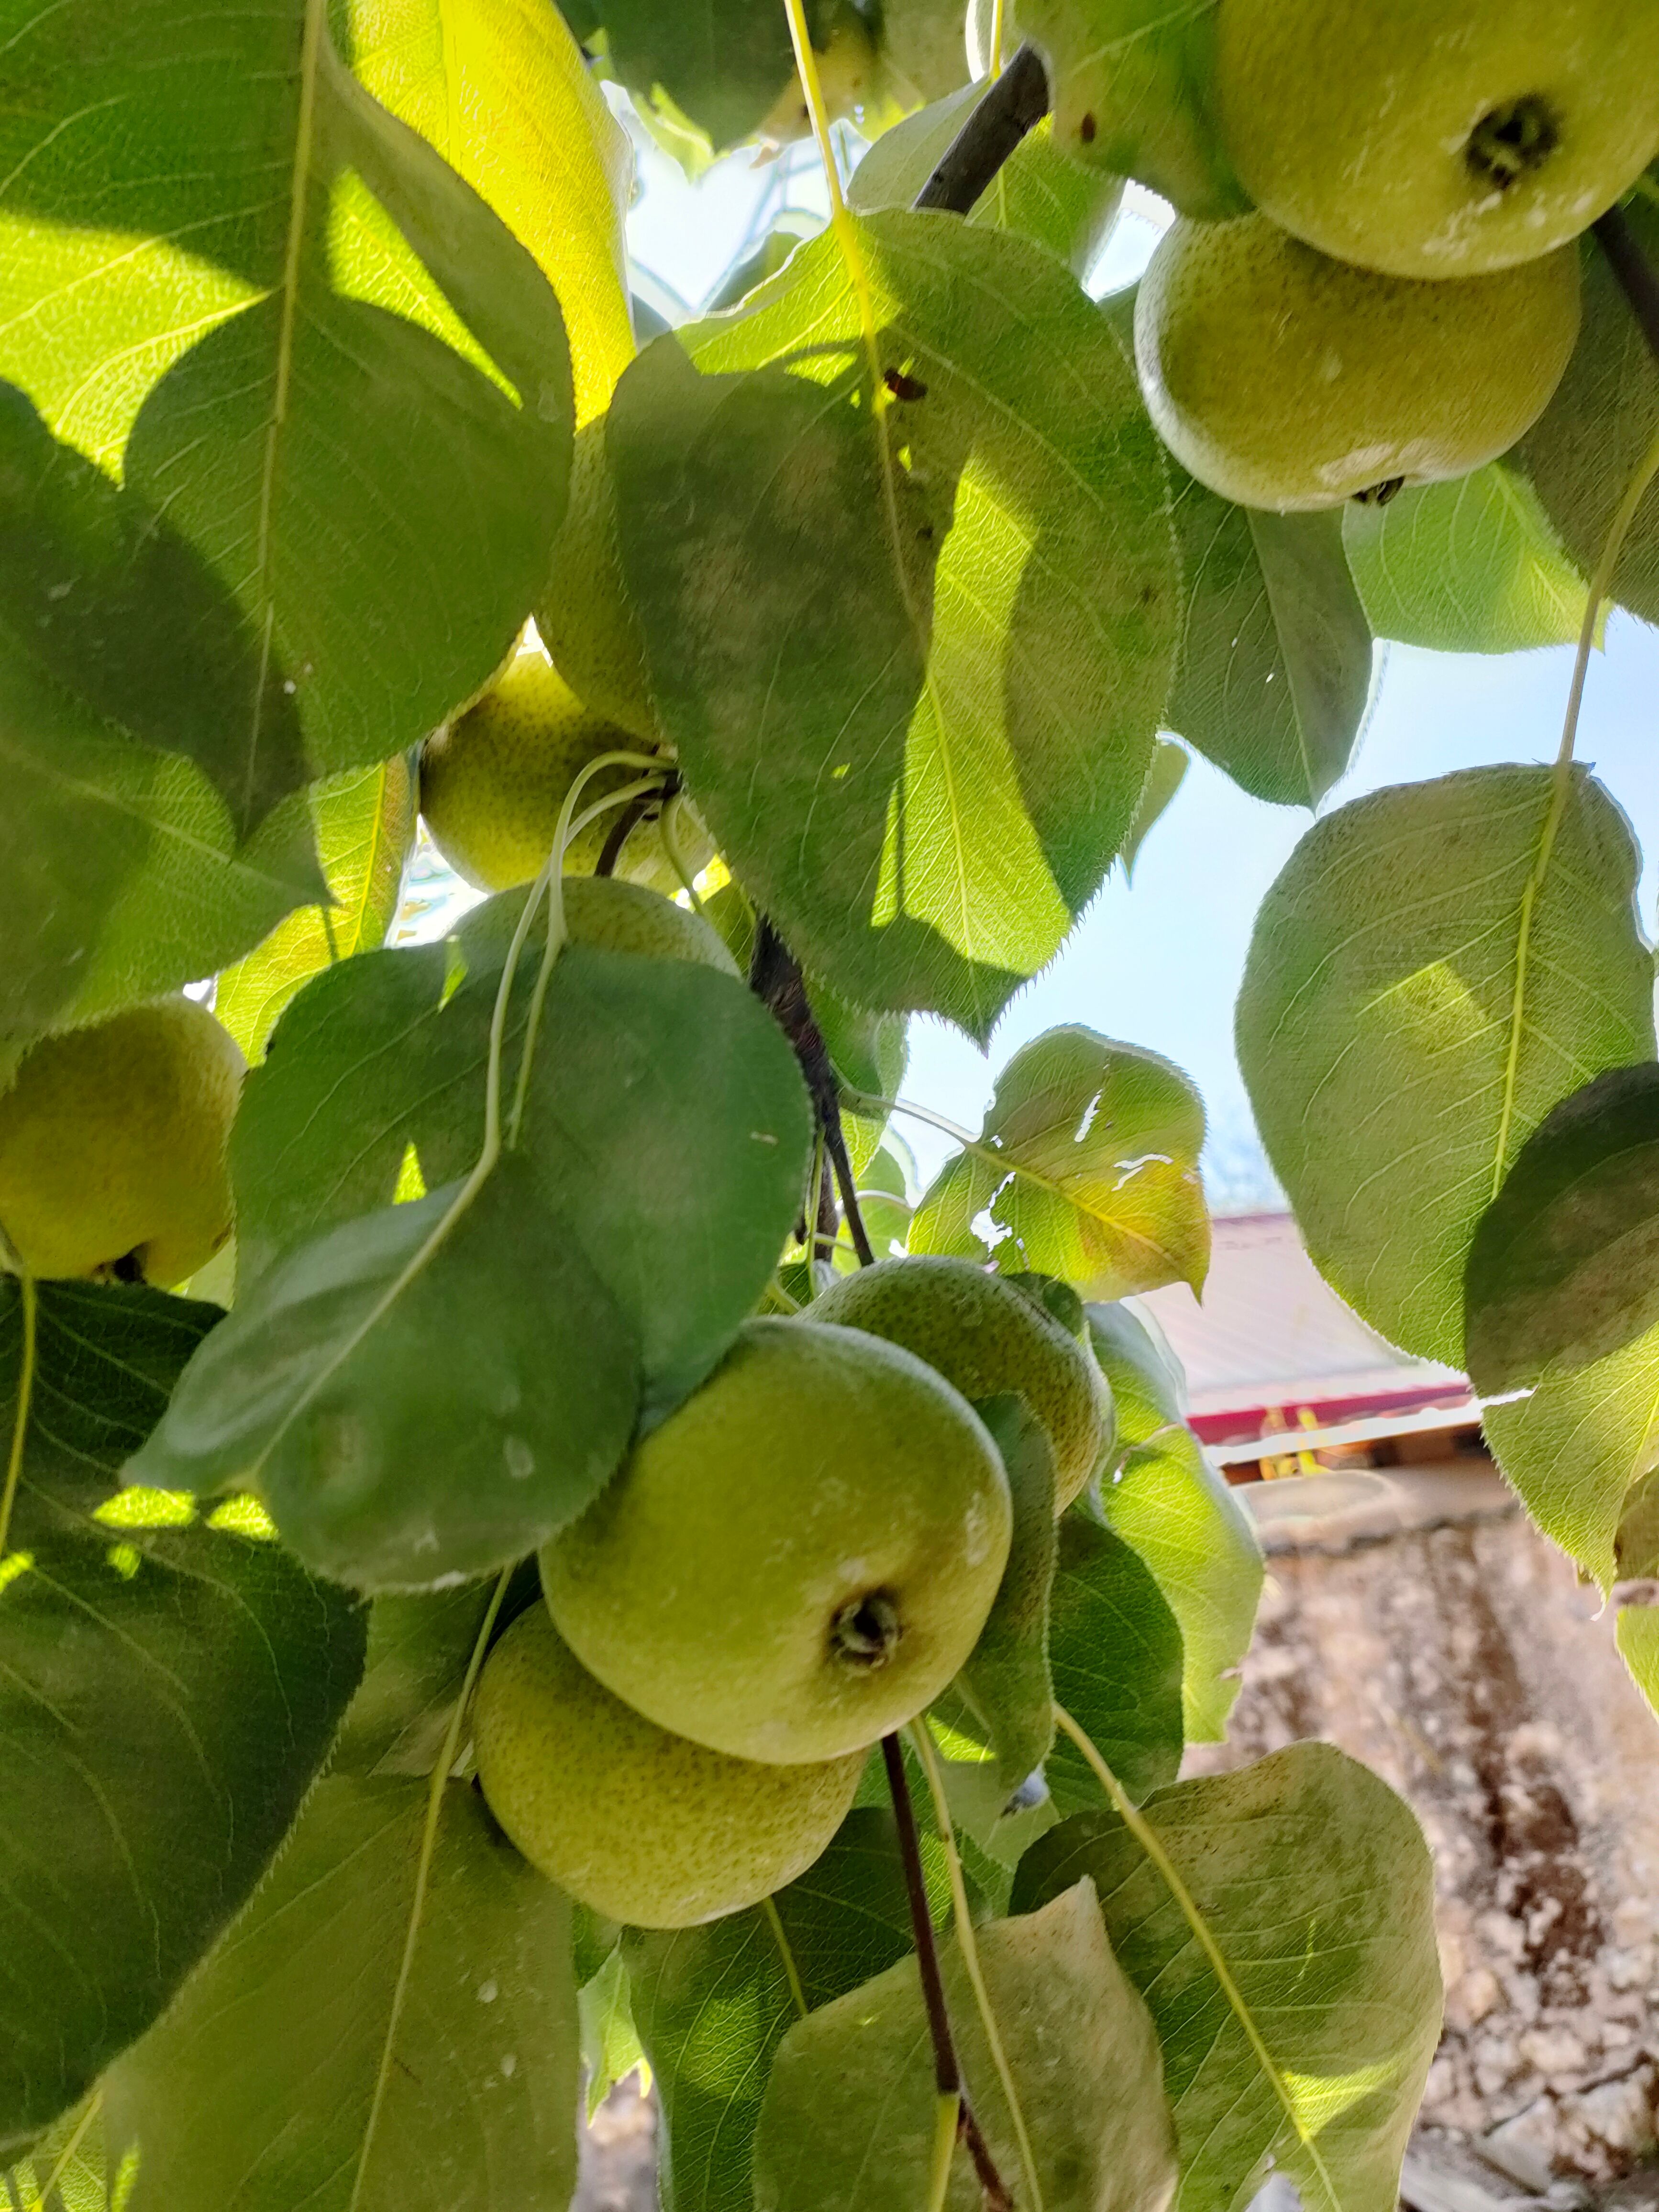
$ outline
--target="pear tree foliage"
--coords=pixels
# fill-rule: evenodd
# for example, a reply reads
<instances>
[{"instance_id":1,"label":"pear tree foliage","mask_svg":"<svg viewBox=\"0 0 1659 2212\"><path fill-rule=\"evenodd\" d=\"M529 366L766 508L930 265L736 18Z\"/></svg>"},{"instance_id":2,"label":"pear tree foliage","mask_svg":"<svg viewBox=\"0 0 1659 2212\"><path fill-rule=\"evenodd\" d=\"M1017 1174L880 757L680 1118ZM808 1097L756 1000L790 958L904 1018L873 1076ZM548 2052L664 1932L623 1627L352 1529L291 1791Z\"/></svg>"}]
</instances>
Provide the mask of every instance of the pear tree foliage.
<instances>
[{"instance_id":1,"label":"pear tree foliage","mask_svg":"<svg viewBox=\"0 0 1659 2212\"><path fill-rule=\"evenodd\" d=\"M1263 1138L1316 1264L1370 1326L1493 1394L1492 1445L1539 1525L1605 1587L1653 1575L1651 1402L1659 1362L1659 1069L1633 834L1573 740L1602 622L1659 614L1659 0L1488 0L1459 13L1409 0L266 0L247 9L0 2L0 2195L32 2212L566 2212L581 2109L643 2061L661 2092L662 2196L681 2212L1234 2212L1280 2171L1311 2212L1389 2209L1440 2024L1430 1862L1411 1809L1328 1744L1182 1781L1185 1746L1224 1739L1263 1575L1250 1521L1187 1425L1182 1373L1134 1300L1207 1270L1202 1101L1161 1055L1073 1020L1003 1057L991 1109L921 1189L902 1139L907 1023L927 1012L981 1042L1149 834L1176 839L1191 751L1266 803L1321 809L1261 908L1237 1011L1237 1048ZM768 239L702 317L652 335L629 287L624 102L692 178L732 145L868 146L817 236ZM1386 640L1468 653L1579 642L1559 755L1334 800ZM464 817L480 905L435 941L396 942L427 744L428 834ZM1138 288L1089 289L1131 179L1172 204L1173 226ZM1650 1698L1654 1614L1629 1610L1619 1641Z\"/></svg>"}]
</instances>

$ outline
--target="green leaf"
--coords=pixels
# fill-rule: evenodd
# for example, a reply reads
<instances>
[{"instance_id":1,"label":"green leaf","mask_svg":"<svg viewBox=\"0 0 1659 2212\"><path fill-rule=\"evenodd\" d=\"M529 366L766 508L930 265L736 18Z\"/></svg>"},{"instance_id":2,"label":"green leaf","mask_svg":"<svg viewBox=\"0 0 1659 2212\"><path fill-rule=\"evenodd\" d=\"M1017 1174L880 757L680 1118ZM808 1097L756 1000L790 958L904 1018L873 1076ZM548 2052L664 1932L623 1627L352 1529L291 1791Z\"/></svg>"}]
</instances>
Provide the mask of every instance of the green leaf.
<instances>
[{"instance_id":1,"label":"green leaf","mask_svg":"<svg viewBox=\"0 0 1659 2212\"><path fill-rule=\"evenodd\" d=\"M1054 144L1050 118L1045 117L1015 148L974 205L968 221L1023 235L1044 246L1084 280L1115 220L1123 193L1123 179L1077 162ZM848 185L848 204L862 216L890 207L908 209L990 86L983 78L931 103L886 131L860 162Z\"/></svg>"},{"instance_id":2,"label":"green leaf","mask_svg":"<svg viewBox=\"0 0 1659 2212\"><path fill-rule=\"evenodd\" d=\"M1146 2009L1113 1957L1093 1889L1081 1882L1037 1913L983 1925L976 1935L982 1972L1035 2158L1046 2212L1164 2212L1176 2189L1175 2150L1156 2038ZM755 2205L759 2212L907 2212L927 2201L938 2100L918 1970L913 1958L792 2028L775 2061L757 2139ZM954 1942L941 1946L947 2001L975 2112L1004 2181L1026 2203L1018 2141L964 1968ZM954 2212L969 2212L982 2198L966 2151L957 2148L945 2203Z\"/></svg>"},{"instance_id":3,"label":"green leaf","mask_svg":"<svg viewBox=\"0 0 1659 2212\"><path fill-rule=\"evenodd\" d=\"M438 1592L377 1597L368 1609L368 1638L363 1679L343 1721L330 1771L362 1776L428 1776L441 1748L474 1648L493 1601L493 1584L478 1582Z\"/></svg>"},{"instance_id":4,"label":"green leaf","mask_svg":"<svg viewBox=\"0 0 1659 2212\"><path fill-rule=\"evenodd\" d=\"M647 109L659 92L705 133L717 153L750 135L766 118L794 74L794 64L787 15L772 0L602 0L611 68ZM822 43L830 12L823 0L807 0L806 20L815 43Z\"/></svg>"},{"instance_id":5,"label":"green leaf","mask_svg":"<svg viewBox=\"0 0 1659 2212\"><path fill-rule=\"evenodd\" d=\"M1105 1300L1182 1280L1201 1289L1208 1262L1210 1231L1197 1164L1204 1137L1203 1107L1188 1081L1171 1063L1145 1049L1114 1042L1078 1024L1049 1030L1013 1054L1000 1075L979 1139L948 1162L921 1200L911 1228L909 1249L983 1260L988 1249L973 1224L983 1212L1006 1234L993 1249L1003 1272L1037 1271L1068 1281L1085 1297Z\"/></svg>"},{"instance_id":6,"label":"green leaf","mask_svg":"<svg viewBox=\"0 0 1659 2212\"><path fill-rule=\"evenodd\" d=\"M1617 1615L1615 1627L1616 1642L1629 1673L1656 1716L1659 1717L1659 1608L1638 1604L1624 1606Z\"/></svg>"},{"instance_id":7,"label":"green leaf","mask_svg":"<svg viewBox=\"0 0 1659 2212\"><path fill-rule=\"evenodd\" d=\"M0 372L27 390L53 432L157 508L220 579L293 696L313 774L370 763L411 744L484 681L501 659L541 581L564 498L572 422L568 363L556 301L533 259L428 145L368 99L333 54L319 0L289 0L222 21L141 0L112 16L88 0L75 0L22 26L10 45L0 149L11 222ZM224 757L258 766L270 736L257 689L223 725Z\"/></svg>"},{"instance_id":8,"label":"green leaf","mask_svg":"<svg viewBox=\"0 0 1659 2212\"><path fill-rule=\"evenodd\" d=\"M874 1808L852 1812L817 1864L770 1900L777 1916L759 1906L698 1929L668 1932L626 1931L623 1944L638 2031L662 2097L665 2136L665 2183L676 2212L751 2212L751 2142L771 2058L786 2031L804 2012L842 1996L893 1964L910 1948L910 1921L891 1814Z\"/></svg>"},{"instance_id":9,"label":"green leaf","mask_svg":"<svg viewBox=\"0 0 1659 2212\"><path fill-rule=\"evenodd\" d=\"M260 1893L164 2021L105 2081L105 2124L111 2143L136 2153L137 2175L128 2212L400 2212L419 2203L442 2203L446 2212L505 2212L568 2203L574 2187L579 2029L567 1899L507 1844L470 1786L447 1787L407 1991L390 2039L396 1983L410 1922L428 1791L414 1783L328 1778L314 1792L292 1840ZM382 2070L385 2094L371 2132L370 2113Z\"/></svg>"},{"instance_id":10,"label":"green leaf","mask_svg":"<svg viewBox=\"0 0 1659 2212\"><path fill-rule=\"evenodd\" d=\"M1146 781L1133 821L1125 836L1120 856L1127 879L1132 880L1134 865L1147 835L1174 799L1188 770L1188 757L1182 746L1160 737L1157 741Z\"/></svg>"},{"instance_id":11,"label":"green leaf","mask_svg":"<svg viewBox=\"0 0 1659 2212\"><path fill-rule=\"evenodd\" d=\"M1500 653L1577 641L1588 599L1585 580L1569 560L1534 488L1511 465L1495 461L1455 482L1407 489L1386 503L1349 501L1342 513L1342 539L1366 614L1378 635L1434 650Z\"/></svg>"},{"instance_id":12,"label":"green leaf","mask_svg":"<svg viewBox=\"0 0 1659 2212\"><path fill-rule=\"evenodd\" d=\"M431 144L533 257L556 295L568 335L579 426L601 412L635 349L626 284L623 223L633 186L633 155L626 133L612 114L580 47L556 9L512 0L346 0L352 64L365 88Z\"/></svg>"},{"instance_id":13,"label":"green leaf","mask_svg":"<svg viewBox=\"0 0 1659 2212\"><path fill-rule=\"evenodd\" d=\"M1147 1565L1127 1540L1075 1506L1060 1521L1057 1567L1051 1601L1049 1652L1056 1700L1087 1733L1134 1801L1176 1778L1182 1752L1182 1650L1180 1626ZM1099 1787L1079 1751L1062 1733L1047 1762L1047 1778L1054 1804L1063 1814L1098 1802Z\"/></svg>"},{"instance_id":14,"label":"green leaf","mask_svg":"<svg viewBox=\"0 0 1659 2212\"><path fill-rule=\"evenodd\" d=\"M1347 769L1363 722L1371 676L1372 636L1344 556L1340 523L1334 514L1281 515L1231 506L1181 473L1171 461L1176 525L1188 588L1180 661L1165 720L1254 797L1312 808Z\"/></svg>"},{"instance_id":15,"label":"green leaf","mask_svg":"<svg viewBox=\"0 0 1659 2212\"><path fill-rule=\"evenodd\" d=\"M778 1026L740 982L708 964L604 951L582 939L647 926L659 943L671 916L696 944L694 919L641 889L571 878L565 900L574 938L556 963L544 1010L522 1140L544 1203L565 1224L638 1336L649 1404L672 1404L710 1370L763 1291L797 1214L811 1144L805 1084ZM245 1267L262 1267L274 1250L389 1200L411 1141L428 1188L468 1170L481 1140L489 1024L507 942L524 895L510 892L467 918L453 945L372 955L319 976L297 1000L278 1031L272 1063L250 1079L231 1149ZM505 1066L515 1069L522 1018L534 986L538 929L515 980Z\"/></svg>"},{"instance_id":16,"label":"green leaf","mask_svg":"<svg viewBox=\"0 0 1659 2212\"><path fill-rule=\"evenodd\" d=\"M1594 574L1619 502L1659 430L1659 366L1605 257L1589 238L1581 246L1583 316L1577 347L1552 402L1516 451L1571 559L1585 574ZM1649 496L1637 510L1613 575L1613 597L1647 621L1659 620L1659 506ZM1624 210L1638 245L1651 267L1659 258L1659 205L1648 185L1630 198Z\"/></svg>"},{"instance_id":17,"label":"green leaf","mask_svg":"<svg viewBox=\"0 0 1659 2212\"><path fill-rule=\"evenodd\" d=\"M578 1996L583 2065L586 2077L585 2096L586 2118L590 2121L613 2087L642 2065L648 2067L632 2015L629 1978L619 1947L614 1948L597 1974L582 1985Z\"/></svg>"},{"instance_id":18,"label":"green leaf","mask_svg":"<svg viewBox=\"0 0 1659 2212\"><path fill-rule=\"evenodd\" d=\"M1053 91L1054 138L1068 153L1109 172L1137 177L1190 217L1218 220L1248 211L1250 204L1218 142L1209 110L1215 0L1018 0L1019 30L1042 53Z\"/></svg>"},{"instance_id":19,"label":"green leaf","mask_svg":"<svg viewBox=\"0 0 1659 2212\"><path fill-rule=\"evenodd\" d=\"M1115 1811L1077 1815L1040 1839L1021 1866L1014 1893L1018 1910L1036 1907L1091 1876L1117 1959L1153 2014L1181 2144L1181 2212L1234 2212L1277 2170L1294 2185L1307 2212L1395 2212L1403 2150L1441 2027L1441 2001L1430 1853L1411 1809L1370 1771L1328 1745L1296 1744L1235 1773L1182 1783L1155 1794L1141 1809L1146 1832L1163 1865Z\"/></svg>"},{"instance_id":20,"label":"green leaf","mask_svg":"<svg viewBox=\"0 0 1659 2212\"><path fill-rule=\"evenodd\" d=\"M1582 1369L1659 1326L1659 1066L1650 1062L1604 1073L1554 1108L1524 1145L1474 1234L1465 1269L1467 1358L1471 1382L1483 1397L1534 1384L1547 1368Z\"/></svg>"},{"instance_id":21,"label":"green leaf","mask_svg":"<svg viewBox=\"0 0 1659 2212\"><path fill-rule=\"evenodd\" d=\"M607 431L623 568L644 628L653 696L714 839L805 965L860 1005L939 1011L982 1040L1012 992L1049 958L1100 884L1135 815L1170 677L1177 590L1158 450L1115 337L1067 274L1027 242L943 215L884 212L855 226L873 306L882 385L872 393L855 292L833 235L808 243L743 310L649 346L619 385Z\"/></svg>"},{"instance_id":22,"label":"green leaf","mask_svg":"<svg viewBox=\"0 0 1659 2212\"><path fill-rule=\"evenodd\" d=\"M1162 1330L1145 1312L1121 1304L1096 1304L1085 1310L1089 1337L1097 1360L1110 1385L1117 1418L1118 1443L1123 1450L1147 1442L1162 1428L1185 1421L1188 1402L1185 1371Z\"/></svg>"},{"instance_id":23,"label":"green leaf","mask_svg":"<svg viewBox=\"0 0 1659 2212\"><path fill-rule=\"evenodd\" d=\"M1049 1611L1057 1559L1054 1462L1047 1432L1018 1395L1001 1395L976 1404L1006 1469L1014 1510L1013 1538L1003 1578L979 1639L954 1686L982 1726L995 1753L994 1771L1000 1790L1010 1794L1042 1764L1054 1739L1053 1692L1048 1658Z\"/></svg>"},{"instance_id":24,"label":"green leaf","mask_svg":"<svg viewBox=\"0 0 1659 2212\"><path fill-rule=\"evenodd\" d=\"M129 1481L204 1492L233 1483L257 1486L286 1541L316 1570L368 1590L426 1589L500 1566L533 1549L582 1511L619 1462L635 1422L639 1378L634 1334L564 1223L547 1207L524 1156L507 1153L463 1209L458 1183L349 1222L289 1252L258 1279L187 1367L158 1430L126 1469Z\"/></svg>"},{"instance_id":25,"label":"green leaf","mask_svg":"<svg viewBox=\"0 0 1659 2212\"><path fill-rule=\"evenodd\" d=\"M308 907L289 915L254 951L218 975L213 1011L252 1063L260 1060L276 1020L306 981L331 962L375 949L383 942L397 912L415 826L414 782L407 761L400 756L362 773L313 787L307 795L331 904Z\"/></svg>"},{"instance_id":26,"label":"green leaf","mask_svg":"<svg viewBox=\"0 0 1659 2212\"><path fill-rule=\"evenodd\" d=\"M1586 1367L1547 1367L1530 1396L1484 1407L1483 1427L1489 1446L1506 1478L1538 1526L1607 1592L1624 1571L1617 1540L1632 1490L1659 1464L1659 1328Z\"/></svg>"},{"instance_id":27,"label":"green leaf","mask_svg":"<svg viewBox=\"0 0 1659 2212\"><path fill-rule=\"evenodd\" d=\"M550 577L534 610L538 630L558 672L587 707L636 738L655 745L663 737L649 692L643 629L623 575L617 529L615 485L606 445L608 417L584 424L574 442L568 505L552 550Z\"/></svg>"},{"instance_id":28,"label":"green leaf","mask_svg":"<svg viewBox=\"0 0 1659 2212\"><path fill-rule=\"evenodd\" d=\"M1304 838L1260 908L1238 1004L1237 1048L1260 1131L1316 1267L1366 1322L1407 1351L1458 1364L1462 1359L1462 1269L1474 1230L1519 1147L1554 1104L1605 1069L1652 1057L1652 968L1632 907L1638 860L1628 825L1602 788L1581 769L1571 771L1552 843L1556 775L1544 768L1498 765L1370 794L1319 822ZM1539 867L1543 869L1521 965L1522 896Z\"/></svg>"},{"instance_id":29,"label":"green leaf","mask_svg":"<svg viewBox=\"0 0 1659 2212\"><path fill-rule=\"evenodd\" d=\"M1221 1741L1241 1685L1237 1674L1251 1640L1265 1571L1252 1519L1185 1425L1171 1425L1129 1450L1115 1480L1102 1485L1102 1508L1109 1528L1130 1544L1150 1571L1180 1627L1182 1650L1182 1723L1188 1741Z\"/></svg>"},{"instance_id":30,"label":"green leaf","mask_svg":"<svg viewBox=\"0 0 1659 2212\"><path fill-rule=\"evenodd\" d=\"M300 1808L363 1665L362 1616L344 1595L314 1583L275 1544L197 1520L190 1503L119 1493L113 1473L159 1416L177 1373L219 1310L147 1290L52 1283L39 1287L39 1331L21 1474L0 1583L0 1741L5 1745L7 1817L0 1830L0 1954L11 1996L0 2062L0 2152L15 2148L83 2095L106 2064L151 2022L252 1890ZM0 1276L0 1435L14 1436L24 1362L21 1294L15 1279Z\"/></svg>"}]
</instances>

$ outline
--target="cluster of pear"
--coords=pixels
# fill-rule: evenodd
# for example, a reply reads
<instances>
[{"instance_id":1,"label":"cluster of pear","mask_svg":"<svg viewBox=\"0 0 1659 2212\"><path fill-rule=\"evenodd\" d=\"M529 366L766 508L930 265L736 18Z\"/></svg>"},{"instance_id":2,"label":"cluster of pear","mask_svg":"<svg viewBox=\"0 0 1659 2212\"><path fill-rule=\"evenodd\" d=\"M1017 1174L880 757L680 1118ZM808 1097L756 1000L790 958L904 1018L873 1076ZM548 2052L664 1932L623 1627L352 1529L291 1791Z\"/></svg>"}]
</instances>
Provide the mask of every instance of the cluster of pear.
<instances>
[{"instance_id":1,"label":"cluster of pear","mask_svg":"<svg viewBox=\"0 0 1659 2212\"><path fill-rule=\"evenodd\" d=\"M1451 8L1442 0L1220 0L1214 15L1213 107L1220 143L1257 211L1223 222L1177 221L1156 250L1134 305L1136 365L1152 416L1173 453L1194 476L1230 500L1279 511L1315 509L1464 474L1513 446L1548 404L1576 343L1579 315L1577 237L1631 186L1659 150L1659 0L1486 0Z\"/></svg>"},{"instance_id":2,"label":"cluster of pear","mask_svg":"<svg viewBox=\"0 0 1659 2212\"><path fill-rule=\"evenodd\" d=\"M10 1086L0 1093L0 1228L11 1249L6 1259L39 1277L148 1282L170 1288L192 1276L229 1237L233 1207L226 1151L246 1066L240 1048L208 1010L181 994L135 1006L95 1024L40 1040L26 1054Z\"/></svg>"},{"instance_id":3,"label":"cluster of pear","mask_svg":"<svg viewBox=\"0 0 1659 2212\"><path fill-rule=\"evenodd\" d=\"M1042 1303L1042 1285L988 1275L963 1261L920 1258L883 1261L825 1290L802 1317L751 1319L713 1376L635 1447L597 1502L540 1555L543 1599L514 1620L486 1661L474 1712L477 1771L487 1803L524 1856L571 1894L605 1916L647 1928L691 1925L751 1905L801 1874L823 1851L854 1802L870 1746L932 1704L968 1661L994 1603L1009 1553L1012 1511L1005 1468L972 1401L1018 1393L1049 1437L1060 1508L1086 1485L1111 1444L1111 1396L1088 1345Z\"/></svg>"}]
</instances>

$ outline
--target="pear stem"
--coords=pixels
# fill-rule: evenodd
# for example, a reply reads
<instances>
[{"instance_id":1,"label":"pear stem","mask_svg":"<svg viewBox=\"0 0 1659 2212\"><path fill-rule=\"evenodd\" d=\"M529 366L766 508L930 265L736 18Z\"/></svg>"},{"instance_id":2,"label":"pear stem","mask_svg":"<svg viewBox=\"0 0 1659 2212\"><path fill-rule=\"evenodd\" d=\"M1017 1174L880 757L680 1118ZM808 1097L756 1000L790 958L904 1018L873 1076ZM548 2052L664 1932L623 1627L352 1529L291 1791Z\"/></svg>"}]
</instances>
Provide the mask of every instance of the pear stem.
<instances>
[{"instance_id":1,"label":"pear stem","mask_svg":"<svg viewBox=\"0 0 1659 2212\"><path fill-rule=\"evenodd\" d=\"M969 2151L988 2212L1012 2212L1012 2203L964 2094L947 2009L921 1861L919 1835L898 1734L883 1736L881 1747L897 1831L924 2002L934 2055L935 2084L939 2099L957 2099L957 2133Z\"/></svg>"},{"instance_id":2,"label":"pear stem","mask_svg":"<svg viewBox=\"0 0 1659 2212\"><path fill-rule=\"evenodd\" d=\"M592 872L596 878L612 877L629 837L653 807L663 807L681 788L678 773L671 771L664 781L659 791L641 793L622 811L608 835Z\"/></svg>"},{"instance_id":3,"label":"pear stem","mask_svg":"<svg viewBox=\"0 0 1659 2212\"><path fill-rule=\"evenodd\" d=\"M842 1125L839 1085L821 1031L811 1012L799 965L765 914L757 913L749 981L751 988L768 1007L788 1038L805 1079L849 1233L861 1267L872 1264L876 1257L861 1216L856 1185Z\"/></svg>"},{"instance_id":4,"label":"pear stem","mask_svg":"<svg viewBox=\"0 0 1659 2212\"><path fill-rule=\"evenodd\" d=\"M1626 297L1656 362L1659 363L1659 280L1650 265L1624 210L1615 204L1591 226L1598 245Z\"/></svg>"}]
</instances>

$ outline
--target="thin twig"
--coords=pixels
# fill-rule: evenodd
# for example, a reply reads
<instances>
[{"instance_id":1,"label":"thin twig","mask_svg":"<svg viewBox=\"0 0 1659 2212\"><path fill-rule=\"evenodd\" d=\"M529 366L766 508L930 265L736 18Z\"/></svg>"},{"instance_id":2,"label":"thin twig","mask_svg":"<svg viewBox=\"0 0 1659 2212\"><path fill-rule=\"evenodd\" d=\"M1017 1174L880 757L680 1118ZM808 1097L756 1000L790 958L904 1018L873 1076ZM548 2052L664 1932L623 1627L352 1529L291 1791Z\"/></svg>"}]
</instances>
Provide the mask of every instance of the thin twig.
<instances>
[{"instance_id":1,"label":"thin twig","mask_svg":"<svg viewBox=\"0 0 1659 2212\"><path fill-rule=\"evenodd\" d=\"M1622 209L1615 204L1592 225L1596 241L1624 292L1656 361L1659 363L1659 278L1649 264L1633 229Z\"/></svg>"},{"instance_id":2,"label":"thin twig","mask_svg":"<svg viewBox=\"0 0 1659 2212\"><path fill-rule=\"evenodd\" d=\"M1023 138L1049 110L1049 89L1044 68L1035 49L1026 43L1014 54L958 132L913 204L915 210L934 210L967 215Z\"/></svg>"},{"instance_id":3,"label":"thin twig","mask_svg":"<svg viewBox=\"0 0 1659 2212\"><path fill-rule=\"evenodd\" d=\"M921 1863L919 1837L898 1735L891 1733L882 1739L881 1747L896 1826L924 2001L933 2051L936 2089L939 2096L958 2098L958 2131L972 2159L986 2200L987 2212L1012 2212L1012 2203L965 2097L949 2021Z\"/></svg>"},{"instance_id":4,"label":"thin twig","mask_svg":"<svg viewBox=\"0 0 1659 2212\"><path fill-rule=\"evenodd\" d=\"M678 774L671 772L658 792L641 793L622 811L608 834L592 872L599 878L613 876L629 837L653 809L659 811L680 790Z\"/></svg>"},{"instance_id":5,"label":"thin twig","mask_svg":"<svg viewBox=\"0 0 1659 2212\"><path fill-rule=\"evenodd\" d=\"M840 1190L847 1224L861 1265L872 1264L875 1257L862 1218L841 1121L840 1086L823 1036L811 1010L800 968L765 914L757 914L749 979L750 986L778 1021L793 1048L805 1079L830 1166Z\"/></svg>"}]
</instances>

